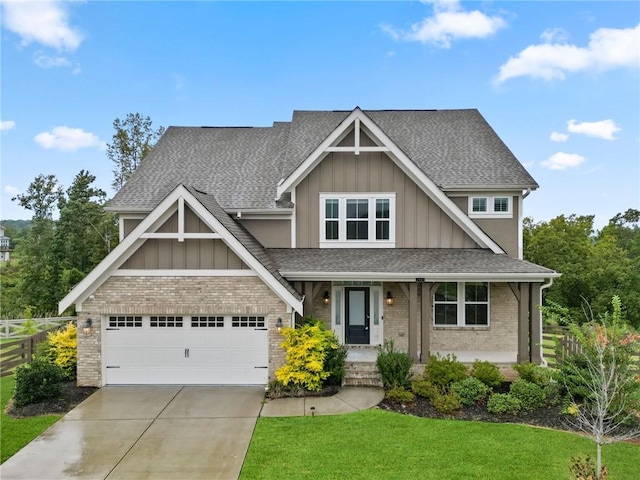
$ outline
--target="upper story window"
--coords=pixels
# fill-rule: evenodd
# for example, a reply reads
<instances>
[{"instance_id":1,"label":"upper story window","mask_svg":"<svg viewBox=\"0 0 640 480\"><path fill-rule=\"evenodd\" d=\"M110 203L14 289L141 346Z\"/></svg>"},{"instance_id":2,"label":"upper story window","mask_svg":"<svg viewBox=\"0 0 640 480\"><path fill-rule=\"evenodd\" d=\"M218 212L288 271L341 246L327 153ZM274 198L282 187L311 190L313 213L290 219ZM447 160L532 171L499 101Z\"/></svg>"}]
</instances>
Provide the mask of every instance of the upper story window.
<instances>
[{"instance_id":1,"label":"upper story window","mask_svg":"<svg viewBox=\"0 0 640 480\"><path fill-rule=\"evenodd\" d=\"M381 194L320 194L320 246L337 248L354 247L395 247L395 194L391 193Z\"/></svg>"},{"instance_id":2,"label":"upper story window","mask_svg":"<svg viewBox=\"0 0 640 480\"><path fill-rule=\"evenodd\" d=\"M473 197L469 197L469 213L470 217L480 217L491 218L512 217L512 199L508 196L475 196Z\"/></svg>"},{"instance_id":3,"label":"upper story window","mask_svg":"<svg viewBox=\"0 0 640 480\"><path fill-rule=\"evenodd\" d=\"M446 282L439 285L434 296L434 325L439 326L489 326L489 284L485 282Z\"/></svg>"}]
</instances>

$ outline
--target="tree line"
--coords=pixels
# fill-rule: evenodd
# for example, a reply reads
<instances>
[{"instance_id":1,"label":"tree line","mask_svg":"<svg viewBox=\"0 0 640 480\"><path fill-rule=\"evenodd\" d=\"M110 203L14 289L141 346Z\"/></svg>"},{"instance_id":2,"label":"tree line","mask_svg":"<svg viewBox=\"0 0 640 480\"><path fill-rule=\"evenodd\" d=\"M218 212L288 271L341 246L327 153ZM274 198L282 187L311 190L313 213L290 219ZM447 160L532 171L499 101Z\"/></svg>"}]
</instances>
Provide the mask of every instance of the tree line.
<instances>
[{"instance_id":1,"label":"tree line","mask_svg":"<svg viewBox=\"0 0 640 480\"><path fill-rule=\"evenodd\" d=\"M636 328L640 328L640 210L630 209L616 215L600 230L594 230L594 216L561 215L549 221L535 222L530 218L525 218L523 227L524 259L563 273L545 293L545 303L560 305L564 310L563 321L580 323L589 316L585 306L590 306L594 311L603 312L608 310L613 296L619 296L623 306L623 317Z\"/></svg>"},{"instance_id":2,"label":"tree line","mask_svg":"<svg viewBox=\"0 0 640 480\"><path fill-rule=\"evenodd\" d=\"M16 228L20 223L12 222L5 225L5 232L14 244L11 261L0 265L0 318L17 318L56 315L58 302L100 262L118 243L119 236L117 220L114 215L104 210L107 199L107 192L94 186L96 177L87 170L81 170L65 190L54 174L41 174L35 177L25 192L15 196L12 200L32 213L32 219L26 228ZM164 131L163 127L153 130L151 118L136 114L130 114L123 120L116 118L113 123L115 131L111 143L107 145L107 158L114 163L112 184L116 190L121 187L149 152Z\"/></svg>"}]
</instances>

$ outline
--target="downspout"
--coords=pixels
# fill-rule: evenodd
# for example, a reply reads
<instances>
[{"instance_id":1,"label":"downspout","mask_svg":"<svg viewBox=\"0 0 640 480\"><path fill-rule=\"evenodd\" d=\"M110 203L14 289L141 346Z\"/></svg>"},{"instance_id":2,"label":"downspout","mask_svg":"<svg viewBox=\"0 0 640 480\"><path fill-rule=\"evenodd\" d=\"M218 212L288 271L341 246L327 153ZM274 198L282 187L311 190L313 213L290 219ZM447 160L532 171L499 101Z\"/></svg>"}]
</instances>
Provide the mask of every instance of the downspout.
<instances>
[{"instance_id":1,"label":"downspout","mask_svg":"<svg viewBox=\"0 0 640 480\"><path fill-rule=\"evenodd\" d=\"M543 290L547 289L553 285L553 278L550 278L548 283L543 284L540 289L539 307L540 306L542 306L542 298ZM542 345L540 345L541 353L540 358L542 359L543 365L544 367L548 367L548 364L545 358L542 354ZM541 320L539 328L541 329L540 333L540 337L542 340L542 326L543 322L542 315L541 316Z\"/></svg>"},{"instance_id":2,"label":"downspout","mask_svg":"<svg viewBox=\"0 0 640 480\"><path fill-rule=\"evenodd\" d=\"M523 192L522 199L525 199L531 192L531 188L528 188Z\"/></svg>"}]
</instances>

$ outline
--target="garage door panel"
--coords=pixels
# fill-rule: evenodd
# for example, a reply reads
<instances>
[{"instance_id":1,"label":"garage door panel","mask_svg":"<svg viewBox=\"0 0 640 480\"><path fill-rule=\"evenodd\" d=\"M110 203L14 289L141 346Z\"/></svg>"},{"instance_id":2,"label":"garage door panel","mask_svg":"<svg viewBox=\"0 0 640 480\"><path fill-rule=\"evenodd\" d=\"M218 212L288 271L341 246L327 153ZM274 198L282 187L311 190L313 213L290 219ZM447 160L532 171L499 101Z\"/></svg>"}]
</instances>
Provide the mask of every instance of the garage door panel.
<instances>
[{"instance_id":1,"label":"garage door panel","mask_svg":"<svg viewBox=\"0 0 640 480\"><path fill-rule=\"evenodd\" d=\"M172 325L166 326L173 317L144 317L135 327L107 328L105 332L105 384L222 384L235 385L266 384L268 380L268 345L266 328L256 328L248 325L256 325L258 321L264 322L264 317L234 317L237 326L232 325L232 317L198 317L197 321L185 315L177 327L178 316ZM161 322L163 318L167 319L163 327ZM109 317L112 324L114 317Z\"/></svg>"}]
</instances>

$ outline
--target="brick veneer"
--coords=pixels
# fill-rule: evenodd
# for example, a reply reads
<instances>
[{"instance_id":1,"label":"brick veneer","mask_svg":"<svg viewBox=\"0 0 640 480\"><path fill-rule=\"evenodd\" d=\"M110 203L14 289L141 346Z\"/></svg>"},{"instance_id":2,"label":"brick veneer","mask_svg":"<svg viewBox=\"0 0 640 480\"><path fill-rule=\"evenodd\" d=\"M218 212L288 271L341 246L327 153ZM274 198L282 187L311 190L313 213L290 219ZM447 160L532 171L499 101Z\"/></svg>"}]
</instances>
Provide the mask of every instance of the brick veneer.
<instances>
[{"instance_id":1,"label":"brick veneer","mask_svg":"<svg viewBox=\"0 0 640 480\"><path fill-rule=\"evenodd\" d=\"M104 316L112 314L148 315L161 314L256 314L265 315L268 323L269 361L269 377L272 378L276 369L284 363L285 352L280 346L282 339L276 328L277 317L281 317L285 326L290 323L291 314L287 313L285 304L257 277L130 277L110 277L90 298L84 301L82 311L78 315L78 325L82 325L88 317L93 320L92 333L87 336L80 334L78 338L78 386L103 386L102 373L101 322Z\"/></svg>"}]
</instances>

